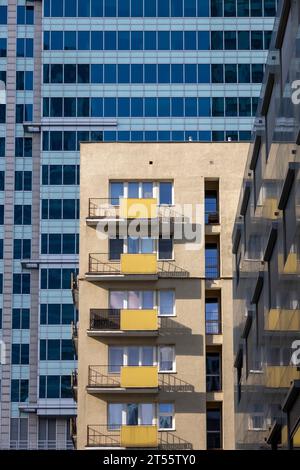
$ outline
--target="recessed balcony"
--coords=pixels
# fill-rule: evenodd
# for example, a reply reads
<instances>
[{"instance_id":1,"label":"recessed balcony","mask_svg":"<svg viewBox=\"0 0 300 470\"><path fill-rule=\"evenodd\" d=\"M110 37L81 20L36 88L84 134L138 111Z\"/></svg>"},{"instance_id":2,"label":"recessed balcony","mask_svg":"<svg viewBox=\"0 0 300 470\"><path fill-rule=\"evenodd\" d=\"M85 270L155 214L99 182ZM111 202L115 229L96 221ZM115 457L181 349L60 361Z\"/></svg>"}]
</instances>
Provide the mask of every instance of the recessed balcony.
<instances>
[{"instance_id":1,"label":"recessed balcony","mask_svg":"<svg viewBox=\"0 0 300 470\"><path fill-rule=\"evenodd\" d=\"M159 431L157 425L123 425L119 426L113 425L89 425L87 428L87 448L154 448L164 450L190 450L193 448L191 443L180 437L173 431Z\"/></svg>"},{"instance_id":2,"label":"recessed balcony","mask_svg":"<svg viewBox=\"0 0 300 470\"><path fill-rule=\"evenodd\" d=\"M89 270L85 276L87 280L95 281L99 280L108 281L117 280L115 281L126 280L156 280L161 277L168 278L184 278L189 277L189 272L178 266L173 261L165 260L157 260L157 253L135 254L129 254L125 253L120 255L120 260L109 260L107 254L101 253L89 254Z\"/></svg>"}]
</instances>

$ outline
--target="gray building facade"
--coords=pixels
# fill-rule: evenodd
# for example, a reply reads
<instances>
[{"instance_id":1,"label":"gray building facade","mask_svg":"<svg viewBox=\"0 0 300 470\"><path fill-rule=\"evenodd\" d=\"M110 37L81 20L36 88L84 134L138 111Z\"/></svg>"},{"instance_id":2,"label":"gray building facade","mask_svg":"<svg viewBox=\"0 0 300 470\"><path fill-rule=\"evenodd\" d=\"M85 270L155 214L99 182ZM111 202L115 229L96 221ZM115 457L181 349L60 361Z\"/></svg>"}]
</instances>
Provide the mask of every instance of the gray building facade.
<instances>
[{"instance_id":1,"label":"gray building facade","mask_svg":"<svg viewBox=\"0 0 300 470\"><path fill-rule=\"evenodd\" d=\"M300 288L299 251L300 150L299 63L299 44L300 10L299 1L281 1L271 43L258 111L255 121L253 139L248 156L233 237L235 265L234 318L236 383L235 403L236 419L236 446L240 449L291 449L300 447L299 369L300 320L299 297Z\"/></svg>"}]
</instances>

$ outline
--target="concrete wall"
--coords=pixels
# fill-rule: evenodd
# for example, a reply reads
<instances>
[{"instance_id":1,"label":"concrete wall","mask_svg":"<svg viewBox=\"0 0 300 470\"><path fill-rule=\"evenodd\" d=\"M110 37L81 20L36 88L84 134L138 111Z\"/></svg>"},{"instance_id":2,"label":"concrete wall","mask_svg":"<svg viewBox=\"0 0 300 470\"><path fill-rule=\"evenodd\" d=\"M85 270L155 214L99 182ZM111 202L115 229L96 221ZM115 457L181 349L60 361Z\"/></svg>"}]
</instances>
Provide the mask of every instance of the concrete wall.
<instances>
[{"instance_id":1,"label":"concrete wall","mask_svg":"<svg viewBox=\"0 0 300 470\"><path fill-rule=\"evenodd\" d=\"M233 391L232 298L232 277L231 234L248 146L247 144L198 144L194 143L174 144L81 144L81 186L79 302L80 321L79 328L79 368L77 440L79 450L87 445L87 424L107 424L107 401L126 402L140 401L149 402L162 401L175 403L176 435L192 444L194 449L206 449L206 406L217 403L223 403L223 448L234 448ZM196 251L188 251L184 243L174 243L175 264L191 272L188 279L162 279L146 282L93 282L85 281L85 274L88 270L88 253L108 253L108 243L97 238L95 228L86 225L89 198L109 198L109 180L174 180L175 203L188 204L204 204L204 182L206 178L219 179L221 225L206 228L206 237L220 234L221 266L220 278L212 281L205 279L204 245L197 247ZM89 365L108 364L107 344L121 344L125 345L136 344L174 344L176 352L176 376L194 386L194 392L160 392L155 396L109 395L98 397L89 395L86 391ZM90 308L108 308L108 289L144 289L174 288L176 292L176 321L186 327L184 333L150 338L92 338L87 336ZM221 292L223 335L205 335L205 290ZM219 351L222 346L223 392L206 393L205 351Z\"/></svg>"}]
</instances>

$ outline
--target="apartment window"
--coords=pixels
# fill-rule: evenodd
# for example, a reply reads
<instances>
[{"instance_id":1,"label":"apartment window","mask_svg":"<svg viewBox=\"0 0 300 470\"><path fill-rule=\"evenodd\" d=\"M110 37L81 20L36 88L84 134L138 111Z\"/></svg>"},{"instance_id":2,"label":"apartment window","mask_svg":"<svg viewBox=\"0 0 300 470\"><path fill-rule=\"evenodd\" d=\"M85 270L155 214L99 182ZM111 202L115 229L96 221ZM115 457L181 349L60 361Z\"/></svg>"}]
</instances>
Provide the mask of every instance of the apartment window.
<instances>
[{"instance_id":1,"label":"apartment window","mask_svg":"<svg viewBox=\"0 0 300 470\"><path fill-rule=\"evenodd\" d=\"M59 361L70 360L74 360L74 350L72 340L62 339L64 340L54 339L41 339L40 342L40 360L43 361L47 360L49 361L53 361L61 360Z\"/></svg>"},{"instance_id":2,"label":"apartment window","mask_svg":"<svg viewBox=\"0 0 300 470\"><path fill-rule=\"evenodd\" d=\"M33 72L29 71L27 72L21 71L17 71L16 74L16 89L22 91L26 90L30 91L33 90Z\"/></svg>"},{"instance_id":3,"label":"apartment window","mask_svg":"<svg viewBox=\"0 0 300 470\"><path fill-rule=\"evenodd\" d=\"M123 249L124 241L125 240L116 238L117 239L109 239L109 259L112 260L120 260Z\"/></svg>"},{"instance_id":4,"label":"apartment window","mask_svg":"<svg viewBox=\"0 0 300 470\"><path fill-rule=\"evenodd\" d=\"M45 185L79 185L79 165L42 165L42 184Z\"/></svg>"},{"instance_id":5,"label":"apartment window","mask_svg":"<svg viewBox=\"0 0 300 470\"><path fill-rule=\"evenodd\" d=\"M0 310L0 329L2 329L2 307ZM0 387L1 385L1 380L0 382ZM1 393L0 396L1 398Z\"/></svg>"},{"instance_id":6,"label":"apartment window","mask_svg":"<svg viewBox=\"0 0 300 470\"><path fill-rule=\"evenodd\" d=\"M6 25L7 23L7 6L0 6L0 25Z\"/></svg>"},{"instance_id":7,"label":"apartment window","mask_svg":"<svg viewBox=\"0 0 300 470\"><path fill-rule=\"evenodd\" d=\"M0 38L0 57L7 57L7 39L5 38Z\"/></svg>"},{"instance_id":8,"label":"apartment window","mask_svg":"<svg viewBox=\"0 0 300 470\"><path fill-rule=\"evenodd\" d=\"M174 404L168 403L159 403L158 406L158 425L160 430L165 430L175 429L175 421Z\"/></svg>"},{"instance_id":9,"label":"apartment window","mask_svg":"<svg viewBox=\"0 0 300 470\"><path fill-rule=\"evenodd\" d=\"M220 302L218 298L206 298L205 301L205 305L206 327L206 334L221 334L221 321Z\"/></svg>"},{"instance_id":10,"label":"apartment window","mask_svg":"<svg viewBox=\"0 0 300 470\"><path fill-rule=\"evenodd\" d=\"M31 257L31 240L29 239L15 239L14 242L14 259L30 259Z\"/></svg>"},{"instance_id":11,"label":"apartment window","mask_svg":"<svg viewBox=\"0 0 300 470\"><path fill-rule=\"evenodd\" d=\"M41 254L79 254L79 234L41 234Z\"/></svg>"},{"instance_id":12,"label":"apartment window","mask_svg":"<svg viewBox=\"0 0 300 470\"><path fill-rule=\"evenodd\" d=\"M261 431L266 429L265 422L264 405L261 403L256 403L252 405L252 409L249 415L249 430L254 431Z\"/></svg>"},{"instance_id":13,"label":"apartment window","mask_svg":"<svg viewBox=\"0 0 300 470\"><path fill-rule=\"evenodd\" d=\"M31 225L31 206L29 205L15 205L14 208L14 224L17 225Z\"/></svg>"},{"instance_id":14,"label":"apartment window","mask_svg":"<svg viewBox=\"0 0 300 470\"><path fill-rule=\"evenodd\" d=\"M15 174L15 190L18 191L31 191L32 189L32 172L30 171L16 171Z\"/></svg>"},{"instance_id":15,"label":"apartment window","mask_svg":"<svg viewBox=\"0 0 300 470\"><path fill-rule=\"evenodd\" d=\"M33 57L33 39L27 38L18 38L16 48L17 46L17 57Z\"/></svg>"},{"instance_id":16,"label":"apartment window","mask_svg":"<svg viewBox=\"0 0 300 470\"><path fill-rule=\"evenodd\" d=\"M18 6L17 9L17 24L20 25L33 25L34 23L34 7L32 6L26 5L28 6Z\"/></svg>"},{"instance_id":17,"label":"apartment window","mask_svg":"<svg viewBox=\"0 0 300 470\"><path fill-rule=\"evenodd\" d=\"M47 418L39 417L38 422L38 449L56 449L56 418Z\"/></svg>"},{"instance_id":18,"label":"apartment window","mask_svg":"<svg viewBox=\"0 0 300 470\"><path fill-rule=\"evenodd\" d=\"M28 395L29 381L26 379L15 379L11 380L11 402L15 403L18 402L26 402L28 399Z\"/></svg>"},{"instance_id":19,"label":"apartment window","mask_svg":"<svg viewBox=\"0 0 300 470\"><path fill-rule=\"evenodd\" d=\"M174 316L175 314L175 292L170 290L162 290L158 292L158 312L160 316Z\"/></svg>"},{"instance_id":20,"label":"apartment window","mask_svg":"<svg viewBox=\"0 0 300 470\"><path fill-rule=\"evenodd\" d=\"M170 290L163 290L161 291L110 291L109 298L109 307L113 309L153 309L155 305L157 305L159 316L173 316L175 313L175 292Z\"/></svg>"},{"instance_id":21,"label":"apartment window","mask_svg":"<svg viewBox=\"0 0 300 470\"><path fill-rule=\"evenodd\" d=\"M221 379L221 353L206 353L206 392L214 392L222 390Z\"/></svg>"},{"instance_id":22,"label":"apartment window","mask_svg":"<svg viewBox=\"0 0 300 470\"><path fill-rule=\"evenodd\" d=\"M162 260L174 259L173 258L173 239L164 239L160 238L158 242L159 259Z\"/></svg>"},{"instance_id":23,"label":"apartment window","mask_svg":"<svg viewBox=\"0 0 300 470\"><path fill-rule=\"evenodd\" d=\"M33 105L31 104L16 104L16 122L17 124L21 124L24 122L28 122L33 120Z\"/></svg>"},{"instance_id":24,"label":"apartment window","mask_svg":"<svg viewBox=\"0 0 300 470\"><path fill-rule=\"evenodd\" d=\"M121 368L123 365L132 366L151 366L155 363L156 359L156 348L152 346L135 346L121 347L109 346L108 352L109 372L112 373L120 373Z\"/></svg>"},{"instance_id":25,"label":"apartment window","mask_svg":"<svg viewBox=\"0 0 300 470\"><path fill-rule=\"evenodd\" d=\"M159 346L159 371L162 372L175 372L175 350L174 346Z\"/></svg>"},{"instance_id":26,"label":"apartment window","mask_svg":"<svg viewBox=\"0 0 300 470\"><path fill-rule=\"evenodd\" d=\"M213 219L216 224L216 220L218 220L218 191L216 190L205 190L205 222L206 224L210 224Z\"/></svg>"},{"instance_id":27,"label":"apartment window","mask_svg":"<svg viewBox=\"0 0 300 470\"><path fill-rule=\"evenodd\" d=\"M77 320L77 313L73 305L74 304L40 304L40 325L69 325L73 322L75 323Z\"/></svg>"},{"instance_id":28,"label":"apartment window","mask_svg":"<svg viewBox=\"0 0 300 470\"><path fill-rule=\"evenodd\" d=\"M27 274L24 273L20 274L13 274L13 294L30 294L30 274Z\"/></svg>"},{"instance_id":29,"label":"apartment window","mask_svg":"<svg viewBox=\"0 0 300 470\"><path fill-rule=\"evenodd\" d=\"M21 308L13 308L12 313L12 329L29 329L30 327L30 309Z\"/></svg>"},{"instance_id":30,"label":"apartment window","mask_svg":"<svg viewBox=\"0 0 300 470\"><path fill-rule=\"evenodd\" d=\"M71 220L79 218L79 200L75 199L48 199L50 200L42 199L42 219L60 219Z\"/></svg>"},{"instance_id":31,"label":"apartment window","mask_svg":"<svg viewBox=\"0 0 300 470\"><path fill-rule=\"evenodd\" d=\"M41 269L41 289L70 289L71 279L72 275L77 275L76 270L72 269L67 269L52 268L48 269Z\"/></svg>"},{"instance_id":32,"label":"apartment window","mask_svg":"<svg viewBox=\"0 0 300 470\"><path fill-rule=\"evenodd\" d=\"M29 344L12 344L11 359L13 365L28 365L29 363Z\"/></svg>"},{"instance_id":33,"label":"apartment window","mask_svg":"<svg viewBox=\"0 0 300 470\"><path fill-rule=\"evenodd\" d=\"M18 157L32 157L32 139L30 138L22 138L19 137L15 139L15 156Z\"/></svg>"},{"instance_id":34,"label":"apartment window","mask_svg":"<svg viewBox=\"0 0 300 470\"><path fill-rule=\"evenodd\" d=\"M58 375L41 375L39 378L39 398L72 398L71 377L67 375L60 376Z\"/></svg>"},{"instance_id":35,"label":"apartment window","mask_svg":"<svg viewBox=\"0 0 300 470\"><path fill-rule=\"evenodd\" d=\"M262 8L262 0L251 0L250 3L251 8L250 12L250 16L255 17L261 17L263 13Z\"/></svg>"},{"instance_id":36,"label":"apartment window","mask_svg":"<svg viewBox=\"0 0 300 470\"><path fill-rule=\"evenodd\" d=\"M222 414L221 409L217 408L208 408L206 413L207 423L207 449L222 449Z\"/></svg>"},{"instance_id":37,"label":"apartment window","mask_svg":"<svg viewBox=\"0 0 300 470\"><path fill-rule=\"evenodd\" d=\"M251 31L251 49L254 50L262 50L263 48L263 32L261 31Z\"/></svg>"},{"instance_id":38,"label":"apartment window","mask_svg":"<svg viewBox=\"0 0 300 470\"><path fill-rule=\"evenodd\" d=\"M28 450L28 418L10 418L10 449L15 449L19 450L21 449Z\"/></svg>"},{"instance_id":39,"label":"apartment window","mask_svg":"<svg viewBox=\"0 0 300 470\"><path fill-rule=\"evenodd\" d=\"M205 276L209 279L219 278L219 253L218 244L216 243L206 243L205 246Z\"/></svg>"},{"instance_id":40,"label":"apartment window","mask_svg":"<svg viewBox=\"0 0 300 470\"><path fill-rule=\"evenodd\" d=\"M122 425L131 425L135 426L140 425L150 425L154 424L155 414L155 405L152 403L142 403L138 404L132 403L128 404L108 403L108 425L110 430L118 429Z\"/></svg>"}]
</instances>

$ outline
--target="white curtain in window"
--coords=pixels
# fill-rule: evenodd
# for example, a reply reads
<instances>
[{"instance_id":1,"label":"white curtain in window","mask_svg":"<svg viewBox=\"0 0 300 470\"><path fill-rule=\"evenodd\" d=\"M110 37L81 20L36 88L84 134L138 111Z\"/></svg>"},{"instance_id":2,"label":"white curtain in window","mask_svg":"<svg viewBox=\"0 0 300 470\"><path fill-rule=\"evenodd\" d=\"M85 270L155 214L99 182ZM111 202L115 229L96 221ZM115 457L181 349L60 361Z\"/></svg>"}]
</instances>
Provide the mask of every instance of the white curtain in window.
<instances>
[{"instance_id":1,"label":"white curtain in window","mask_svg":"<svg viewBox=\"0 0 300 470\"><path fill-rule=\"evenodd\" d=\"M141 404L140 407L140 421L141 425L152 425L153 421L154 414L153 409L153 405L151 404Z\"/></svg>"},{"instance_id":2,"label":"white curtain in window","mask_svg":"<svg viewBox=\"0 0 300 470\"><path fill-rule=\"evenodd\" d=\"M140 295L139 291L129 291L128 294L128 308L131 309L137 309L141 308L141 304Z\"/></svg>"},{"instance_id":3,"label":"white curtain in window","mask_svg":"<svg viewBox=\"0 0 300 470\"><path fill-rule=\"evenodd\" d=\"M125 299L126 293L121 291L110 291L110 308L116 309L120 309L124 308Z\"/></svg>"},{"instance_id":4,"label":"white curtain in window","mask_svg":"<svg viewBox=\"0 0 300 470\"><path fill-rule=\"evenodd\" d=\"M117 428L121 426L122 424L122 413L123 405L121 404L114 403L108 405L108 423L110 428L116 427Z\"/></svg>"},{"instance_id":5,"label":"white curtain in window","mask_svg":"<svg viewBox=\"0 0 300 470\"><path fill-rule=\"evenodd\" d=\"M160 292L160 296L159 311L160 315L171 315L173 314L174 302L174 292L172 291L162 291Z\"/></svg>"},{"instance_id":6,"label":"white curtain in window","mask_svg":"<svg viewBox=\"0 0 300 470\"><path fill-rule=\"evenodd\" d=\"M159 362L160 370L169 371L173 370L174 350L175 349L171 346L161 346L159 349Z\"/></svg>"}]
</instances>

